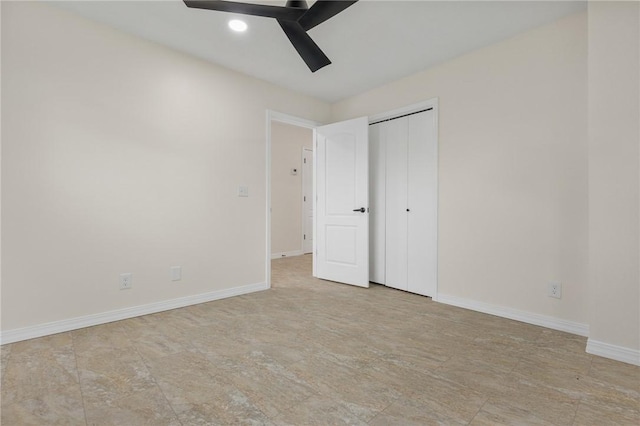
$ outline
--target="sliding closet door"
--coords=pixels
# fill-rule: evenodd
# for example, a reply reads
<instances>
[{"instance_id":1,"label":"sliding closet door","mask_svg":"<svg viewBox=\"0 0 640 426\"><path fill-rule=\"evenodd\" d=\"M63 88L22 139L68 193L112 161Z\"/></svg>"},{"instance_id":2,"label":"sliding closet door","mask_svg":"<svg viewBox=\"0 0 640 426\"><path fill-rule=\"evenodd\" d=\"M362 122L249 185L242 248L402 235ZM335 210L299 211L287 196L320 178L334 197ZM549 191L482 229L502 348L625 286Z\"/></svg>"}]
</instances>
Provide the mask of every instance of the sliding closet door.
<instances>
[{"instance_id":1,"label":"sliding closet door","mask_svg":"<svg viewBox=\"0 0 640 426\"><path fill-rule=\"evenodd\" d=\"M408 229L407 214L407 178L408 118L404 117L381 123L387 129L384 139L386 146L386 263L386 285L392 287L408 291L408 270L407 235Z\"/></svg>"},{"instance_id":2,"label":"sliding closet door","mask_svg":"<svg viewBox=\"0 0 640 426\"><path fill-rule=\"evenodd\" d=\"M408 121L407 139L408 143L407 172L408 228L407 252L408 256L408 291L429 296L435 296L437 281L437 140L435 132L435 112L431 110L407 117Z\"/></svg>"},{"instance_id":3,"label":"sliding closet door","mask_svg":"<svg viewBox=\"0 0 640 426\"><path fill-rule=\"evenodd\" d=\"M370 246L369 251L370 260L369 264L370 272L369 278L371 282L385 284L385 255L386 251L385 246L386 242L385 233L385 217L386 201L385 196L386 176L386 145L385 141L386 129L381 123L369 126L369 200L370 212L369 216L370 236L369 242Z\"/></svg>"}]
</instances>

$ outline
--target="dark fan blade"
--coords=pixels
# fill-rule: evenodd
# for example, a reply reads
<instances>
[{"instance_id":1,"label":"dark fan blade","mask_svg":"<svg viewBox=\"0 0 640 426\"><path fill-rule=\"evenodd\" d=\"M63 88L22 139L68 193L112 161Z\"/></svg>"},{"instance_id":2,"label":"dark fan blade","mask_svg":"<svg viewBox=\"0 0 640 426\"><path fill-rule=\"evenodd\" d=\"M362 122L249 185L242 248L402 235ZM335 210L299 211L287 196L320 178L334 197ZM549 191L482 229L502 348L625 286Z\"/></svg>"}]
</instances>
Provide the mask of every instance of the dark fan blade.
<instances>
[{"instance_id":1,"label":"dark fan blade","mask_svg":"<svg viewBox=\"0 0 640 426\"><path fill-rule=\"evenodd\" d=\"M343 1L317 0L298 21L304 30L307 31L329 19L347 8L357 2L357 0L353 1Z\"/></svg>"},{"instance_id":2,"label":"dark fan blade","mask_svg":"<svg viewBox=\"0 0 640 426\"><path fill-rule=\"evenodd\" d=\"M307 11L303 9L278 6L262 5L220 0L183 0L187 7L237 13L242 14L296 21Z\"/></svg>"},{"instance_id":3,"label":"dark fan blade","mask_svg":"<svg viewBox=\"0 0 640 426\"><path fill-rule=\"evenodd\" d=\"M294 21L278 20L281 27L291 42L294 47L313 73L314 72L327 65L332 63L317 45L300 25L300 24Z\"/></svg>"}]
</instances>

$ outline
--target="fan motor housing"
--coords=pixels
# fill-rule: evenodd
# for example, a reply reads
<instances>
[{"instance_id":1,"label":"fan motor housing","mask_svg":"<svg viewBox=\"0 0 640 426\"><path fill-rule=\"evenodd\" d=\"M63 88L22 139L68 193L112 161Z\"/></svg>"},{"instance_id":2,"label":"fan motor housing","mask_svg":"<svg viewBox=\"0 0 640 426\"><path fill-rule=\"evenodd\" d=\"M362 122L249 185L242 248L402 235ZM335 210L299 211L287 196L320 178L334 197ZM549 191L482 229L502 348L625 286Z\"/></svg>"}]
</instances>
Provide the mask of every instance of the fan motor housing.
<instances>
[{"instance_id":1,"label":"fan motor housing","mask_svg":"<svg viewBox=\"0 0 640 426\"><path fill-rule=\"evenodd\" d=\"M291 7L295 8L308 9L307 1L303 0L288 0L286 4L286 7Z\"/></svg>"}]
</instances>

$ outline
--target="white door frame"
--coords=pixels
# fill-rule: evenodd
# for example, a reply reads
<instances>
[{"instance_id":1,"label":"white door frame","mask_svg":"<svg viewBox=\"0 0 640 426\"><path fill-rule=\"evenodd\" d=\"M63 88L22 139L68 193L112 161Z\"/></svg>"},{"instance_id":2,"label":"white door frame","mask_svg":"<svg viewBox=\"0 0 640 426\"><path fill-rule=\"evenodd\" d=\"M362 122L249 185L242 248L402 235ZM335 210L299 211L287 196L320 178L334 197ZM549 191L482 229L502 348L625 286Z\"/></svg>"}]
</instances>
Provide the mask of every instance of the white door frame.
<instances>
[{"instance_id":1,"label":"white door frame","mask_svg":"<svg viewBox=\"0 0 640 426\"><path fill-rule=\"evenodd\" d=\"M433 109L435 125L436 143L436 158L438 157L439 139L439 127L438 129L439 120L438 116L439 112L439 98L435 97L421 102L371 116L369 116L369 124L394 118L409 114L415 113L429 108ZM438 271L438 254L439 250L438 237L438 208L436 208L436 278L436 287L434 296L432 296L432 301L438 301L438 284L439 280ZM436 178L436 198L439 205L439 172ZM437 158L438 169L439 171L439 162Z\"/></svg>"},{"instance_id":2,"label":"white door frame","mask_svg":"<svg viewBox=\"0 0 640 426\"><path fill-rule=\"evenodd\" d=\"M266 202L265 206L266 210L266 225L265 276L265 280L267 288L271 288L271 162L272 156L271 123L274 121L314 130L323 123L318 122L271 110L266 110L266 180Z\"/></svg>"},{"instance_id":3,"label":"white door frame","mask_svg":"<svg viewBox=\"0 0 640 426\"><path fill-rule=\"evenodd\" d=\"M305 157L305 151L311 152L312 157L311 159L311 163L306 166L311 168L311 176L306 178L311 178L312 187L311 202L314 202L313 192L314 174L314 162L313 160L314 156L314 152L313 148L303 147L301 152L302 160L301 164L302 198L302 234L301 243L302 251L303 255L309 252L305 252L305 243L306 239L305 237L310 231L306 226L306 218L307 220L305 209L306 206L305 201L305 189L304 185L305 177L305 165L304 161ZM313 233L313 223L311 231ZM313 245L311 251L313 254Z\"/></svg>"}]
</instances>

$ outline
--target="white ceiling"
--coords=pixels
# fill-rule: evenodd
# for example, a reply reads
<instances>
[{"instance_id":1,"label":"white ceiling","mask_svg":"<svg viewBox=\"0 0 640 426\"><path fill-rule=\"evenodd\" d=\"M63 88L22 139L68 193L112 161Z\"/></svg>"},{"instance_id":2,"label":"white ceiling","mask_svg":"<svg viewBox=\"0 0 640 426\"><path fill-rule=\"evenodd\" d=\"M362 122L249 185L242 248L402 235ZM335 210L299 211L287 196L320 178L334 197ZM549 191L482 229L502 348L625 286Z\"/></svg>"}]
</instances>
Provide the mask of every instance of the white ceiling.
<instances>
[{"instance_id":1,"label":"white ceiling","mask_svg":"<svg viewBox=\"0 0 640 426\"><path fill-rule=\"evenodd\" d=\"M309 31L310 35L334 63L312 74L290 43L274 19L249 16L241 16L249 24L249 31L240 34L229 31L227 21L236 16L229 13L188 8L179 0L160 1L75 1L50 3L127 32L191 54L206 60L328 102L334 102L401 78L481 47L585 9L587 1L389 1L361 0L341 13ZM286 0L254 2L284 5Z\"/></svg>"}]
</instances>

